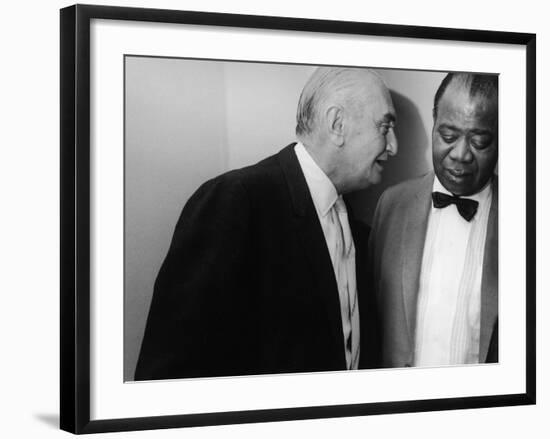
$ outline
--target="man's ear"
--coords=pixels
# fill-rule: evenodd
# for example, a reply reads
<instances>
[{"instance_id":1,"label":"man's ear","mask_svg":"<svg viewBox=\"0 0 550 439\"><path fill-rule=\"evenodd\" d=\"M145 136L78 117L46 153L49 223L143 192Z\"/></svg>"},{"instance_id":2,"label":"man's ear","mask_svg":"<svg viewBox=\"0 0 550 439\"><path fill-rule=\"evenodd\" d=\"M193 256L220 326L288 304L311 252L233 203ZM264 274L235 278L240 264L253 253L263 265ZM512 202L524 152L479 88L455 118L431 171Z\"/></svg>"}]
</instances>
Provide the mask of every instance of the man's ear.
<instances>
[{"instance_id":1,"label":"man's ear","mask_svg":"<svg viewBox=\"0 0 550 439\"><path fill-rule=\"evenodd\" d=\"M327 132L332 142L338 146L342 146L344 142L344 109L339 106L335 105L327 108L326 113Z\"/></svg>"}]
</instances>

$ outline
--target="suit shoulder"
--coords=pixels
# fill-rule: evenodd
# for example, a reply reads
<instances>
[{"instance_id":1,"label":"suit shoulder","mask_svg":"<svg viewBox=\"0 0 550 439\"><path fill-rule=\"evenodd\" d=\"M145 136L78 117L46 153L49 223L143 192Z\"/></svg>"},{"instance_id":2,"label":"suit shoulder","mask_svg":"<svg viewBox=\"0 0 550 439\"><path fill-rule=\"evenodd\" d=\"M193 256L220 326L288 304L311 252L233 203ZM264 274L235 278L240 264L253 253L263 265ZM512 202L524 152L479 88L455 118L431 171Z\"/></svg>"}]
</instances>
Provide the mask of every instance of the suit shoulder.
<instances>
[{"instance_id":1,"label":"suit shoulder","mask_svg":"<svg viewBox=\"0 0 550 439\"><path fill-rule=\"evenodd\" d=\"M240 175L234 171L229 171L210 179L203 183L196 191L190 199L196 198L211 197L209 196L237 193L242 187L242 183Z\"/></svg>"},{"instance_id":2,"label":"suit shoulder","mask_svg":"<svg viewBox=\"0 0 550 439\"><path fill-rule=\"evenodd\" d=\"M201 184L190 197L185 204L179 222L184 220L193 218L202 221L201 219L220 218L230 216L237 211L244 211L250 203L248 195L243 183L243 179L239 172L232 170L219 175L208 180Z\"/></svg>"},{"instance_id":3,"label":"suit shoulder","mask_svg":"<svg viewBox=\"0 0 550 439\"><path fill-rule=\"evenodd\" d=\"M206 190L216 188L232 188L241 186L245 186L256 179L261 178L274 169L276 162L272 156L262 160L258 163L227 171L203 183L199 189Z\"/></svg>"},{"instance_id":4,"label":"suit shoulder","mask_svg":"<svg viewBox=\"0 0 550 439\"><path fill-rule=\"evenodd\" d=\"M207 202L213 202L217 203L222 202L237 203L244 202L255 194L260 189L263 195L269 187L270 182L278 182L277 174L281 172L278 169L277 162L273 157L269 157L255 164L236 169L230 170L208 180L199 187L190 198L187 204L190 206Z\"/></svg>"},{"instance_id":5,"label":"suit shoulder","mask_svg":"<svg viewBox=\"0 0 550 439\"><path fill-rule=\"evenodd\" d=\"M224 175L224 179L235 180L241 184L249 195L253 195L264 196L280 186L282 179L282 171L276 156L270 156L255 164L231 171Z\"/></svg>"},{"instance_id":6,"label":"suit shoulder","mask_svg":"<svg viewBox=\"0 0 550 439\"><path fill-rule=\"evenodd\" d=\"M433 180L433 174L428 173L419 177L403 181L386 189L383 193L381 197L386 204L400 204L408 201L420 191L426 190L426 188L430 188Z\"/></svg>"}]
</instances>

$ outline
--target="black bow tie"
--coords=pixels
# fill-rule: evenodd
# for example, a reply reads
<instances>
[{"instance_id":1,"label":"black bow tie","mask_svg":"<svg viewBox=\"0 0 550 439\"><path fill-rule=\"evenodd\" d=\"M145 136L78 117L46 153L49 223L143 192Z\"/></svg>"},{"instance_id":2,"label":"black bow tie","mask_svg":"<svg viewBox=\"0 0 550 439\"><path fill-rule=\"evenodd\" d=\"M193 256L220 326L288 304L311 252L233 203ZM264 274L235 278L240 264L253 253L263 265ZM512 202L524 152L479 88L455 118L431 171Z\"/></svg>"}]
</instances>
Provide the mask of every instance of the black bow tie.
<instances>
[{"instance_id":1,"label":"black bow tie","mask_svg":"<svg viewBox=\"0 0 550 439\"><path fill-rule=\"evenodd\" d=\"M465 198L461 198L455 195L451 196L443 193L437 192L433 192L432 195L433 204L435 208L443 208L448 206L451 204L455 204L457 209L459 213L466 221L470 221L475 215L479 204L477 201Z\"/></svg>"}]
</instances>

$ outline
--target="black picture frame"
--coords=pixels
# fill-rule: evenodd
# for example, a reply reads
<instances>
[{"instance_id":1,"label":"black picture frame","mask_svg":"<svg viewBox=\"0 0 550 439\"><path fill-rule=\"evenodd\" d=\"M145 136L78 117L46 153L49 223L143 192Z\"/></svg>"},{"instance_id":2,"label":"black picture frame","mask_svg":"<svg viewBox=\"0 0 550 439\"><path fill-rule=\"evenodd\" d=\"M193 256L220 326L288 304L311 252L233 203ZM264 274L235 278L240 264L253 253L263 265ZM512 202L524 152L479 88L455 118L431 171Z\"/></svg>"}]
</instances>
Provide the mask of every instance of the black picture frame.
<instances>
[{"instance_id":1,"label":"black picture frame","mask_svg":"<svg viewBox=\"0 0 550 439\"><path fill-rule=\"evenodd\" d=\"M536 214L536 38L534 34L351 22L184 11L81 5L74 5L61 10L60 14L60 101L61 229L60 364L60 427L75 434L276 421L459 409L534 404L536 400L536 322L535 318ZM124 20L278 30L288 30L315 33L349 34L453 41L497 43L526 46L526 156L527 160L526 229L526 361L525 393L488 396L307 407L215 413L188 414L120 419L90 420L90 133L90 23L91 19Z\"/></svg>"}]
</instances>

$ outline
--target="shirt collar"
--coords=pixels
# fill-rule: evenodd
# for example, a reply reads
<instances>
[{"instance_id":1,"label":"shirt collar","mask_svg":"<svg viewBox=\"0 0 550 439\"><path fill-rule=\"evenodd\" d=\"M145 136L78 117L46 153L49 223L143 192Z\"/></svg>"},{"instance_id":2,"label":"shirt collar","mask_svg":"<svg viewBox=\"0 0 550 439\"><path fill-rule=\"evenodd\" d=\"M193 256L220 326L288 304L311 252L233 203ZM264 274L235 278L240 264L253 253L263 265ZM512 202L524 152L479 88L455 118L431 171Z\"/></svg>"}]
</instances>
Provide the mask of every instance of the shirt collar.
<instances>
[{"instance_id":1,"label":"shirt collar","mask_svg":"<svg viewBox=\"0 0 550 439\"><path fill-rule=\"evenodd\" d=\"M319 215L324 217L330 210L339 196L332 182L314 160L301 142L298 142L294 148L297 158L305 178L315 207Z\"/></svg>"}]
</instances>

